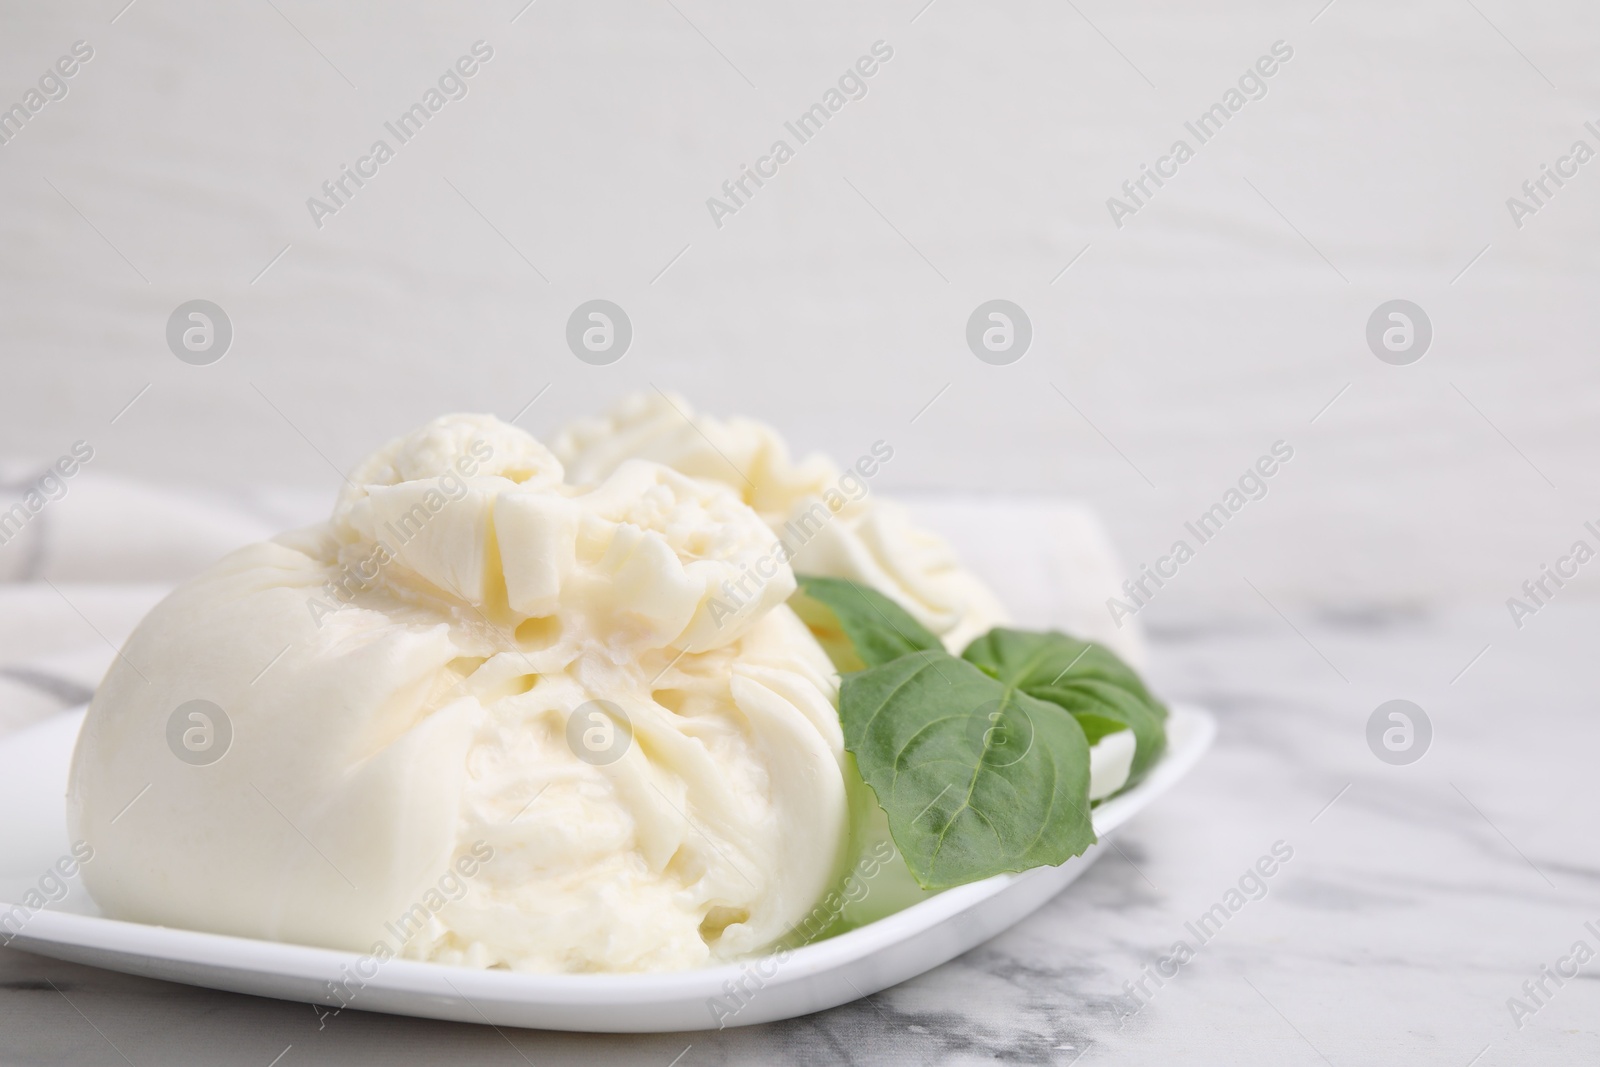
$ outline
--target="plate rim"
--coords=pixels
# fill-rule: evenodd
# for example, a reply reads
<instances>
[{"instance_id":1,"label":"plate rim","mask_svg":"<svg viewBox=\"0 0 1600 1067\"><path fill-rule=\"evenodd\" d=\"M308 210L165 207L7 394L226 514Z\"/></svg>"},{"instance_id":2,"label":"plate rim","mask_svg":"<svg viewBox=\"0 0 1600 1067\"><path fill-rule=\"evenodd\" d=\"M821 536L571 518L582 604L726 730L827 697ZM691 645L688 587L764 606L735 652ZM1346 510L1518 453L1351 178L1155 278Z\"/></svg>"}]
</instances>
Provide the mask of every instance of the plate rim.
<instances>
[{"instance_id":1,"label":"plate rim","mask_svg":"<svg viewBox=\"0 0 1600 1067\"><path fill-rule=\"evenodd\" d=\"M352 951L161 926L45 908L34 910L27 923L8 943L49 956L58 947L137 957L147 961L317 982L340 979L341 971L368 956ZM706 967L660 972L560 974L483 969L396 957L382 963L362 987L400 993L457 996L470 1003L471 995L555 1005L640 1004L719 996L728 981L739 979L752 966L778 957L778 953L764 952ZM847 965L938 926L1028 880L1056 872L1079 857L1062 865L999 875L952 888L843 934L790 950L782 962L783 982L800 981ZM1138 786L1097 806L1092 816L1097 838L1104 840L1185 777L1209 748L1217 732L1216 718L1205 708L1182 702L1170 705L1167 752ZM0 740L0 761L4 758L15 736Z\"/></svg>"}]
</instances>

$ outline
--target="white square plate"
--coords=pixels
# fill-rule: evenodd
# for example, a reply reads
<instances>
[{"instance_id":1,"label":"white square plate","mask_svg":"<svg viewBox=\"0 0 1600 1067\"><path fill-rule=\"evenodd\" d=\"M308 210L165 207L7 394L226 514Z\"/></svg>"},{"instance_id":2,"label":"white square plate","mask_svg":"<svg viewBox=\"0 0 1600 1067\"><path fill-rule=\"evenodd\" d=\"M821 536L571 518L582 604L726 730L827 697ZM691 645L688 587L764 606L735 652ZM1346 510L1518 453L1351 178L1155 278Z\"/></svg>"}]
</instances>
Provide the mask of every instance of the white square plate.
<instances>
[{"instance_id":1,"label":"white square plate","mask_svg":"<svg viewBox=\"0 0 1600 1067\"><path fill-rule=\"evenodd\" d=\"M74 877L64 898L17 920L7 904L0 904L0 940L42 955L154 978L280 999L339 1006L330 982L355 991L347 1006L365 1010L495 1025L592 1032L688 1031L765 1022L810 1014L871 994L936 967L1019 922L1084 872L1101 854L1107 837L1186 774L1209 747L1217 728L1211 714L1199 708L1176 706L1168 722L1168 748L1162 760L1137 787L1098 806L1092 819L1101 842L1062 866L997 877L952 889L842 935L798 948L784 958L770 956L686 972L612 975L546 975L475 969L397 959L378 964L352 953L105 919ZM63 800L72 750L83 715L80 709L0 740L0 901L18 901L69 851ZM360 961L377 970L370 977L354 972Z\"/></svg>"}]
</instances>

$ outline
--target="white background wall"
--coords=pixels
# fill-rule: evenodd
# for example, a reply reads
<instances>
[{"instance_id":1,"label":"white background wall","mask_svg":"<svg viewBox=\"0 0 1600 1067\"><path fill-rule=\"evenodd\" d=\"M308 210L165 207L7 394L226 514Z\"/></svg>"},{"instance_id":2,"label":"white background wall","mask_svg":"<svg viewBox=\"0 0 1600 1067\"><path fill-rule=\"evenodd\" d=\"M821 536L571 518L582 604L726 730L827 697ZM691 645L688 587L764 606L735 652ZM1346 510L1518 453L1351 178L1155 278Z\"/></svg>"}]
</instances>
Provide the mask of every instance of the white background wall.
<instances>
[{"instance_id":1,"label":"white background wall","mask_svg":"<svg viewBox=\"0 0 1600 1067\"><path fill-rule=\"evenodd\" d=\"M0 6L0 104L10 104L80 38L96 55L0 154L0 456L53 457L84 437L97 447L96 470L245 494L273 485L325 491L372 446L450 408L511 415L550 383L520 423L539 434L654 382L713 412L754 414L779 426L798 448L852 456L881 436L898 448L881 489L1084 496L1102 509L1129 560L1150 559L1279 437L1297 457L1166 592L1148 617L1263 610L1244 577L1284 607L1363 612L1498 604L1599 517L1596 347L1600 161L1592 162L1519 231L1504 200L1600 121L1600 9L1583 3L1476 0L1177 3L911 1L724 5L705 0L440 4L195 3L105 0ZM479 38L495 57L338 215L316 229L304 203ZM881 38L895 57L738 215L714 227L704 202ZM1281 38L1295 57L1145 208L1117 230L1104 203ZM593 296L618 301L635 322L633 350L609 368L580 364L562 342L567 314ZM964 346L965 318L982 299L1017 300L1035 322L1033 350L1009 368L983 365ZM237 329L227 358L209 368L180 364L163 341L168 313L196 296L219 302ZM1363 341L1368 313L1395 296L1421 303L1437 331L1431 352L1408 368L1379 363ZM1563 597L1591 597L1600 585L1587 573Z\"/></svg>"}]
</instances>

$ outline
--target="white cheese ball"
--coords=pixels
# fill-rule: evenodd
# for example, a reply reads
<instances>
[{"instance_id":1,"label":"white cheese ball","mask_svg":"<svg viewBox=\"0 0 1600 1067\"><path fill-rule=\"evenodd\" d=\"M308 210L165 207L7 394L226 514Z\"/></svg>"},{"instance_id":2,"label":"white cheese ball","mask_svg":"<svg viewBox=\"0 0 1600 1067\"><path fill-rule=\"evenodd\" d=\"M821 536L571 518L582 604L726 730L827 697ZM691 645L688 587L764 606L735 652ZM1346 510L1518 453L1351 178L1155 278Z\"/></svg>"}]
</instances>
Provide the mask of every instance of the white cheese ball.
<instances>
[{"instance_id":1,"label":"white cheese ball","mask_svg":"<svg viewBox=\"0 0 1600 1067\"><path fill-rule=\"evenodd\" d=\"M72 833L97 852L83 876L98 905L113 918L358 951L540 972L665 970L691 967L759 950L797 925L840 872L848 826L835 674L819 645L784 603L795 584L764 521L727 486L642 460L621 463L582 489L565 484L562 464L530 435L487 416L446 416L381 450L358 467L328 523L237 551L163 600L136 629L92 701L73 761L68 810ZM746 579L737 606L717 594L736 578Z\"/></svg>"}]
</instances>

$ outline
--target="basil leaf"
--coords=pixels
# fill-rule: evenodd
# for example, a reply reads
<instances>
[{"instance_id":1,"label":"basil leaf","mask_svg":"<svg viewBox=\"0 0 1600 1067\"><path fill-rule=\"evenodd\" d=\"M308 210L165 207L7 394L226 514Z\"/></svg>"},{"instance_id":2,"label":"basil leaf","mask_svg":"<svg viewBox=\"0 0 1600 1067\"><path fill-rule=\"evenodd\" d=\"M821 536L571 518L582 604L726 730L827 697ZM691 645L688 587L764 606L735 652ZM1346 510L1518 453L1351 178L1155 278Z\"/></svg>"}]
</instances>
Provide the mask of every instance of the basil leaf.
<instances>
[{"instance_id":1,"label":"basil leaf","mask_svg":"<svg viewBox=\"0 0 1600 1067\"><path fill-rule=\"evenodd\" d=\"M1128 785L1143 777L1164 751L1166 710L1131 668L1104 647L1063 635L996 629L972 643L960 659L945 652L940 640L885 595L846 579L801 576L791 605L825 648L842 677L839 705L847 749L886 817L891 837L916 881L926 890L942 889L1003 873L1062 863L1086 850L1096 839L1089 813L1090 745L1124 728L1133 732L1136 748Z\"/></svg>"},{"instance_id":2,"label":"basil leaf","mask_svg":"<svg viewBox=\"0 0 1600 1067\"><path fill-rule=\"evenodd\" d=\"M846 579L797 575L798 591L790 598L790 605L809 627L839 671L846 672L884 664L910 652L926 650L944 651L940 640L891 599L870 588Z\"/></svg>"},{"instance_id":3,"label":"basil leaf","mask_svg":"<svg viewBox=\"0 0 1600 1067\"><path fill-rule=\"evenodd\" d=\"M1089 813L1090 745L1078 721L1055 705L1035 698L944 651L916 651L844 677L839 701L846 745L886 814L893 840L919 884L928 889L946 888L1002 873L1061 863L1083 852L1096 840Z\"/></svg>"},{"instance_id":4,"label":"basil leaf","mask_svg":"<svg viewBox=\"0 0 1600 1067\"><path fill-rule=\"evenodd\" d=\"M1142 778L1160 757L1165 747L1165 707L1151 695L1135 671L1105 647L1054 632L1039 633L997 628L970 643L962 657L1004 684L1073 713L1092 743L1120 728L1130 729L1135 736L1136 749L1126 788Z\"/></svg>"}]
</instances>

